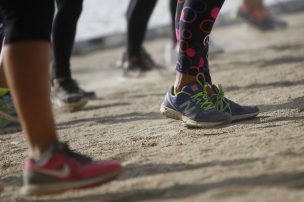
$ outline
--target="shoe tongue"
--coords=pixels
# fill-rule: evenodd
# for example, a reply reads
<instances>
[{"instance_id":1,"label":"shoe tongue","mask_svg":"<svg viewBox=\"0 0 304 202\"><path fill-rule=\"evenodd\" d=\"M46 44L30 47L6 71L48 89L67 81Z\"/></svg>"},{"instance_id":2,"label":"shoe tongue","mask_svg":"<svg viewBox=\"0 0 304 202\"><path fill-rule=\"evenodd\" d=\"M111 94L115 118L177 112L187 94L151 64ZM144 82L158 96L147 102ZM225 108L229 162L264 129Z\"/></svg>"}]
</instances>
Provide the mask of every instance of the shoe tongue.
<instances>
[{"instance_id":1,"label":"shoe tongue","mask_svg":"<svg viewBox=\"0 0 304 202\"><path fill-rule=\"evenodd\" d=\"M202 85L196 82L192 82L194 83L191 83L187 85L182 88L182 92L184 92L188 93L192 95L195 94L204 90Z\"/></svg>"}]
</instances>

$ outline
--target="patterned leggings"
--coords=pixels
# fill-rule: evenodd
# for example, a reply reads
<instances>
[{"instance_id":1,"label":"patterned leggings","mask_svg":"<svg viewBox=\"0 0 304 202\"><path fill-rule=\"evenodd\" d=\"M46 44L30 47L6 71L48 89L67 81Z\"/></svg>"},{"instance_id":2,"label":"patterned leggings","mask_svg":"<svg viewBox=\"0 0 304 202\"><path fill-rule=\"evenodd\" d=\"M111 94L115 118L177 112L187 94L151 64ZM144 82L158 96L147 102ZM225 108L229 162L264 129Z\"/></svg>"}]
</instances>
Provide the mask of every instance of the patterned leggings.
<instances>
[{"instance_id":1,"label":"patterned leggings","mask_svg":"<svg viewBox=\"0 0 304 202\"><path fill-rule=\"evenodd\" d=\"M177 38L179 42L180 47L179 52L179 58L177 62L176 69L179 73L188 74L195 76L199 73L203 73L207 82L212 83L211 78L209 70L208 57L208 50L209 36L211 32L213 26L218 14L225 0L178 0L176 18L176 32Z\"/></svg>"}]
</instances>

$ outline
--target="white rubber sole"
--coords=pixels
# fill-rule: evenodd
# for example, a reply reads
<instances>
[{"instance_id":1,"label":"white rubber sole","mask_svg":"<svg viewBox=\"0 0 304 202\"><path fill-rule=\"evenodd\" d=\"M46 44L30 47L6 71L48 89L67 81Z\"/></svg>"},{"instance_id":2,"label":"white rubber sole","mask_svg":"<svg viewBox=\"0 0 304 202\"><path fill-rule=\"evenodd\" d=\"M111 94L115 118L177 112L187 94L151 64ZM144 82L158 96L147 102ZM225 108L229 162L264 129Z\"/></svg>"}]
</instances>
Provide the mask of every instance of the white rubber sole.
<instances>
[{"instance_id":1,"label":"white rubber sole","mask_svg":"<svg viewBox=\"0 0 304 202\"><path fill-rule=\"evenodd\" d=\"M88 100L87 99L83 99L78 102L68 104L61 102L63 101L57 100L52 100L52 102L56 110L57 110L65 112L71 112L76 111L84 107L88 102Z\"/></svg>"},{"instance_id":2,"label":"white rubber sole","mask_svg":"<svg viewBox=\"0 0 304 202\"><path fill-rule=\"evenodd\" d=\"M213 127L224 124L228 123L232 120L227 121L215 122L198 122L191 119L181 113L170 108L166 107L162 104L160 110L160 111L162 115L172 119L178 120L182 121L185 126L187 127L204 128L208 128Z\"/></svg>"}]
</instances>

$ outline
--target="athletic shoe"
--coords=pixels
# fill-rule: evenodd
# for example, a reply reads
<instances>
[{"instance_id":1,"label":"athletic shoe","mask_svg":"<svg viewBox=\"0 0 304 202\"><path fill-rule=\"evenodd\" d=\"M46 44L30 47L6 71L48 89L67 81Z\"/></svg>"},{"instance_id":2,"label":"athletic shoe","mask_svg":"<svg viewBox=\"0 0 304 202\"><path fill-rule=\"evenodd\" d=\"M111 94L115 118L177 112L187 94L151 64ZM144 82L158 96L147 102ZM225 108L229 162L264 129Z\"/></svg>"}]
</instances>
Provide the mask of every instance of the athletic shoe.
<instances>
[{"instance_id":1,"label":"athletic shoe","mask_svg":"<svg viewBox=\"0 0 304 202\"><path fill-rule=\"evenodd\" d=\"M161 69L165 69L164 68L162 65L156 63L148 52L143 48L142 47L141 56L142 58L145 63L147 70Z\"/></svg>"},{"instance_id":2,"label":"athletic shoe","mask_svg":"<svg viewBox=\"0 0 304 202\"><path fill-rule=\"evenodd\" d=\"M72 85L75 92L77 92L78 90L79 94L80 94L85 98L91 100L93 100L97 98L96 93L93 91L87 91L83 89L78 85L77 81L76 81L72 79L71 81L71 85Z\"/></svg>"},{"instance_id":3,"label":"athletic shoe","mask_svg":"<svg viewBox=\"0 0 304 202\"><path fill-rule=\"evenodd\" d=\"M53 80L53 83L51 95L53 105L58 108L65 111L74 111L80 109L86 105L88 101L86 97L85 98L82 92L81 93L77 84L74 80L70 79L55 79L57 80Z\"/></svg>"},{"instance_id":4,"label":"athletic shoe","mask_svg":"<svg viewBox=\"0 0 304 202\"><path fill-rule=\"evenodd\" d=\"M183 121L186 126L191 127L211 127L219 125L230 122L230 114L225 112L221 112L217 111L214 105L210 100L207 92L203 83L201 83L197 76L197 81L183 87L182 91L174 95L174 86L168 91L162 104L160 110L161 114L169 118Z\"/></svg>"},{"instance_id":5,"label":"athletic shoe","mask_svg":"<svg viewBox=\"0 0 304 202\"><path fill-rule=\"evenodd\" d=\"M255 28L260 30L262 31L266 31L278 29L282 29L287 27L288 25L286 22L274 17L274 16L269 15L269 16L262 20L259 20L254 17L250 11L243 8L242 8L238 11L237 15L239 18Z\"/></svg>"},{"instance_id":6,"label":"athletic shoe","mask_svg":"<svg viewBox=\"0 0 304 202\"><path fill-rule=\"evenodd\" d=\"M142 49L142 50L139 56L137 57L133 57L129 59L126 53L123 53L123 55L120 61L116 64L117 66L122 68L124 72L124 76L129 77L139 77L143 75L145 73L144 72L153 70L157 69L161 69L165 68L155 62L145 49Z\"/></svg>"},{"instance_id":7,"label":"athletic shoe","mask_svg":"<svg viewBox=\"0 0 304 202\"><path fill-rule=\"evenodd\" d=\"M0 97L0 134L15 132L19 131L20 129L20 125L18 120L17 113L14 106L12 98L9 92L5 94L1 96Z\"/></svg>"},{"instance_id":8,"label":"athletic shoe","mask_svg":"<svg viewBox=\"0 0 304 202\"><path fill-rule=\"evenodd\" d=\"M146 65L142 59L143 58L132 57L134 58L129 59L125 59L123 62L122 66L123 72L123 76L126 77L133 78L137 78L143 76L145 71L149 70L148 69L146 66Z\"/></svg>"},{"instance_id":9,"label":"athletic shoe","mask_svg":"<svg viewBox=\"0 0 304 202\"><path fill-rule=\"evenodd\" d=\"M224 97L224 92L221 85L218 87L214 85L213 85L208 88L212 89L210 91L210 95L211 99L215 106L218 111L225 112L231 114L231 120L234 121L238 121L246 119L254 118L255 117L259 114L259 110L257 106L243 106L236 103Z\"/></svg>"},{"instance_id":10,"label":"athletic shoe","mask_svg":"<svg viewBox=\"0 0 304 202\"><path fill-rule=\"evenodd\" d=\"M121 164L115 161L109 161L93 162L90 158L71 151L66 144L58 143L50 148L42 157L43 158L37 161L28 157L25 161L25 166L23 178L24 184L21 190L21 194L26 195L45 195L63 192L67 190L84 188L96 186L112 180L118 177L122 171L122 167Z\"/></svg>"}]
</instances>

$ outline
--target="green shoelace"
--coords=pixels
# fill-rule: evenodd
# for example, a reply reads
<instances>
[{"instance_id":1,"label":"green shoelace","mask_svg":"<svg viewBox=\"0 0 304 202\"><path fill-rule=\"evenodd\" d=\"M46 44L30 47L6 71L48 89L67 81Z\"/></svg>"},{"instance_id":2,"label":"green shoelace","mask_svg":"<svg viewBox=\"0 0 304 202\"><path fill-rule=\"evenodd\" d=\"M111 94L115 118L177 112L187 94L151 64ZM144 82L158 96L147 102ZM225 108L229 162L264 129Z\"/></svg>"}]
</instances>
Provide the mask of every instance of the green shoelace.
<instances>
[{"instance_id":1,"label":"green shoelace","mask_svg":"<svg viewBox=\"0 0 304 202\"><path fill-rule=\"evenodd\" d=\"M202 74L198 74L196 77L196 79L200 86L202 86L203 91L200 92L191 96L191 97L202 110L206 111L214 109L216 109L215 106L210 99L206 90L207 83L201 81L200 79L200 75L202 78L203 76Z\"/></svg>"},{"instance_id":2,"label":"green shoelace","mask_svg":"<svg viewBox=\"0 0 304 202\"><path fill-rule=\"evenodd\" d=\"M230 105L226 100L224 96L224 93L223 88L221 84L219 84L217 88L218 90L216 94L214 95L216 95L216 99L214 104L217 111L221 111L222 112L226 110L227 108L231 114L231 110Z\"/></svg>"}]
</instances>

